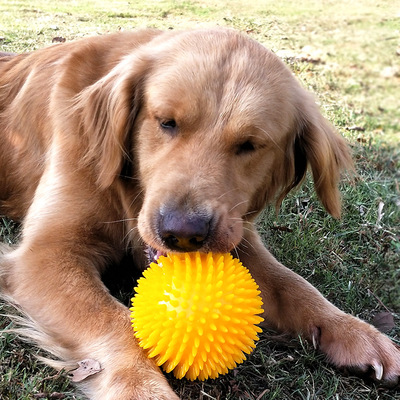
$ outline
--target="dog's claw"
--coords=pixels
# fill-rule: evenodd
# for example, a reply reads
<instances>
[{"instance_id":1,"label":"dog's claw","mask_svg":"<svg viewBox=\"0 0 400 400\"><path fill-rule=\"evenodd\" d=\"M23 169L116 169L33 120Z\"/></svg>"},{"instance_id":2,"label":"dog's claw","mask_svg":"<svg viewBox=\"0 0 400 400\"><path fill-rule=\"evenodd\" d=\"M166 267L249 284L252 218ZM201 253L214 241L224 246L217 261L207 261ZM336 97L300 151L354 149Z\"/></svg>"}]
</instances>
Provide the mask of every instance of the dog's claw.
<instances>
[{"instance_id":1,"label":"dog's claw","mask_svg":"<svg viewBox=\"0 0 400 400\"><path fill-rule=\"evenodd\" d=\"M382 380L383 374L383 365L378 362L373 362L372 365L373 370L374 368L375 373L375 377L378 381Z\"/></svg>"},{"instance_id":2,"label":"dog's claw","mask_svg":"<svg viewBox=\"0 0 400 400\"><path fill-rule=\"evenodd\" d=\"M319 348L320 344L321 331L320 328L316 327L312 327L311 330L311 338L314 349L316 350Z\"/></svg>"},{"instance_id":3,"label":"dog's claw","mask_svg":"<svg viewBox=\"0 0 400 400\"><path fill-rule=\"evenodd\" d=\"M312 341L314 349L317 349L318 347L316 338L313 334L312 339Z\"/></svg>"}]
</instances>

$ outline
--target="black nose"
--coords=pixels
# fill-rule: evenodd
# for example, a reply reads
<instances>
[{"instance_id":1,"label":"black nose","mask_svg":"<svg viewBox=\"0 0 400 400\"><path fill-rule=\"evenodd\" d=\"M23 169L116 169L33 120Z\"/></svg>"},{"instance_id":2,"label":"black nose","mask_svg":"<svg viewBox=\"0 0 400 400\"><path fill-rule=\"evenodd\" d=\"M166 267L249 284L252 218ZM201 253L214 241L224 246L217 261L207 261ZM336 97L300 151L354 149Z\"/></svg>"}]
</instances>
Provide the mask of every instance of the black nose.
<instances>
[{"instance_id":1,"label":"black nose","mask_svg":"<svg viewBox=\"0 0 400 400\"><path fill-rule=\"evenodd\" d=\"M186 213L176 210L171 210L167 212L163 212L159 219L159 233L162 240L165 245L172 250L183 251L195 251L201 248L209 234L211 218L207 215L199 213Z\"/></svg>"}]
</instances>

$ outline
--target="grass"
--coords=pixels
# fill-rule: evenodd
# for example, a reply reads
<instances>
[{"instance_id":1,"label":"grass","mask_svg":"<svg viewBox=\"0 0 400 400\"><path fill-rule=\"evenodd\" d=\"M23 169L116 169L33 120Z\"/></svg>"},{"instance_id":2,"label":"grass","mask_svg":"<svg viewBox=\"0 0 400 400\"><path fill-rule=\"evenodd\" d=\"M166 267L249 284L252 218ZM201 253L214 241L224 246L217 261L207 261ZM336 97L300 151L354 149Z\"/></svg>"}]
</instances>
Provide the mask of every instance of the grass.
<instances>
[{"instance_id":1,"label":"grass","mask_svg":"<svg viewBox=\"0 0 400 400\"><path fill-rule=\"evenodd\" d=\"M54 36L71 40L85 36L141 27L155 27L167 29L191 28L198 26L231 26L246 32L282 56L305 86L316 94L324 113L350 142L356 162L357 175L354 181L345 178L342 185L344 210L342 219L337 221L326 215L315 196L309 178L298 192L291 194L284 202L277 217L272 208L266 209L259 221L259 226L267 244L279 260L309 280L330 300L344 310L370 321L380 311L390 310L394 314L397 327L389 333L399 344L400 330L400 106L398 87L400 82L399 49L400 9L390 0L358 0L351 3L343 0L321 2L316 0L292 1L252 1L234 0L172 1L152 0L131 2L95 0L82 2L73 0L57 1L0 0L0 50L22 52L50 45ZM214 382L192 383L168 378L175 389L184 399L248 399L252 400L293 399L399 399L400 391L387 390L337 371L324 361L324 357L300 340L273 336L274 332L265 332L248 362ZM79 399L65 377L38 363L34 357L36 351L13 335L4 333L0 342L0 399ZM3 241L14 242L18 230L16 225L5 219L0 219L0 234ZM0 328L9 328L10 320L2 318ZM383 215L378 209L383 203Z\"/></svg>"}]
</instances>

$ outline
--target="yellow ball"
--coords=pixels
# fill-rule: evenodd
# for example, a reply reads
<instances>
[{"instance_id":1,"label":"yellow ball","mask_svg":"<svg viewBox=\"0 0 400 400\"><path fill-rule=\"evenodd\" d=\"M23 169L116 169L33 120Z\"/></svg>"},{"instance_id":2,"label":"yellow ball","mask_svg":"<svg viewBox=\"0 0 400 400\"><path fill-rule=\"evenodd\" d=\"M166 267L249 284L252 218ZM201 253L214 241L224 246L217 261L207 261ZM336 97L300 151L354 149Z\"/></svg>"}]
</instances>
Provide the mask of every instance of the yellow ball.
<instances>
[{"instance_id":1,"label":"yellow ball","mask_svg":"<svg viewBox=\"0 0 400 400\"><path fill-rule=\"evenodd\" d=\"M147 350L149 358L154 358L157 365L162 366L166 372L174 372L175 377L180 378L185 377L189 380L215 378L247 359L244 353L250 354L255 347L255 342L259 339L257 334L262 330L256 325L264 320L258 314L262 313L262 302L257 284L240 261L229 254L198 253L200 252L171 254L159 257L158 263L152 263L138 281L135 296L132 300L132 325L140 346Z\"/></svg>"}]
</instances>

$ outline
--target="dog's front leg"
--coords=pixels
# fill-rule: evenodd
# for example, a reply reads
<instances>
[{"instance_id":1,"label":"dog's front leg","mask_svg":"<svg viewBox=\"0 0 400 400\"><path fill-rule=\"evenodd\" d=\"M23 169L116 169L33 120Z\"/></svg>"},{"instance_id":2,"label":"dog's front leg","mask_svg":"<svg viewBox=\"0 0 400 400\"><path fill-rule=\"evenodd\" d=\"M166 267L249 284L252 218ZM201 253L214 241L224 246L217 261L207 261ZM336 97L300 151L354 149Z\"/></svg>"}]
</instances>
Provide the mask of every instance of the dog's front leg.
<instances>
[{"instance_id":1,"label":"dog's front leg","mask_svg":"<svg viewBox=\"0 0 400 400\"><path fill-rule=\"evenodd\" d=\"M162 399L167 400L178 399L157 367L144 354L135 341L130 323L129 310L111 296L101 282L98 271L93 264L93 254L89 256L90 251L79 243L71 244L69 248L66 241L58 240L53 237L24 241L19 248L5 256L0 262L4 273L2 277L3 290L17 303L32 321L28 324L36 330L28 334L38 341L40 346L52 352L69 364L74 364L85 359L92 359L99 362L102 370L82 381L79 386L90 399L103 400L139 400Z\"/></svg>"},{"instance_id":2,"label":"dog's front leg","mask_svg":"<svg viewBox=\"0 0 400 400\"><path fill-rule=\"evenodd\" d=\"M400 371L400 348L387 337L370 325L357 318L342 312L328 301L310 284L302 278L278 262L274 258L265 248L258 234L253 226L249 226L242 242L238 249L239 257L243 263L249 270L260 287L264 304L265 318L279 330L302 335L326 354L331 362L340 367L346 366L353 367L366 371L372 367L376 379L386 381L391 384L395 384L399 381Z\"/></svg>"}]
</instances>

